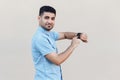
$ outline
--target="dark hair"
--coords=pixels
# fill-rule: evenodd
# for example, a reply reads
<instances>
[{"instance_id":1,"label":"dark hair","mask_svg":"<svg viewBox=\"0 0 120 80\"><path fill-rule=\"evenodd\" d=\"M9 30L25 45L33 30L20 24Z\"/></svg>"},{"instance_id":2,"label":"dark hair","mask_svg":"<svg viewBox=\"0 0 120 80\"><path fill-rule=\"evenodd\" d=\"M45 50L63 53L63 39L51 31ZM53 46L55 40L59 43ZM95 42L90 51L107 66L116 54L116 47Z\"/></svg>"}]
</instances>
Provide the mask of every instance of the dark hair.
<instances>
[{"instance_id":1,"label":"dark hair","mask_svg":"<svg viewBox=\"0 0 120 80\"><path fill-rule=\"evenodd\" d=\"M50 12L55 14L56 16L56 11L53 7L49 6L42 6L39 11L39 16L40 16L45 12Z\"/></svg>"}]
</instances>

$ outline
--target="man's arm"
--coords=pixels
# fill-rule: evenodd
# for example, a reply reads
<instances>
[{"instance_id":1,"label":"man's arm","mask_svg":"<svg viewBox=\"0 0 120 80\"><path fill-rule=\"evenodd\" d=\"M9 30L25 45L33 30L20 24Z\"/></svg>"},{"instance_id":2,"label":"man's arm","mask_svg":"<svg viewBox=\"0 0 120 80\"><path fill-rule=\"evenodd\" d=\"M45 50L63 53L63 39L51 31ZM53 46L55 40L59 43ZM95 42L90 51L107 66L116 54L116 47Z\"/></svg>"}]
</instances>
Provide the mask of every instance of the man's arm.
<instances>
[{"instance_id":1,"label":"man's arm","mask_svg":"<svg viewBox=\"0 0 120 80\"><path fill-rule=\"evenodd\" d=\"M73 37L78 37L77 34L78 33L72 32L59 32L59 36L58 40L67 39L73 39ZM87 42L87 35L84 33L80 33L79 37L83 42Z\"/></svg>"},{"instance_id":2,"label":"man's arm","mask_svg":"<svg viewBox=\"0 0 120 80\"><path fill-rule=\"evenodd\" d=\"M71 39L76 36L77 33L71 32L59 32L59 39L57 40L67 39Z\"/></svg>"},{"instance_id":3,"label":"man's arm","mask_svg":"<svg viewBox=\"0 0 120 80\"><path fill-rule=\"evenodd\" d=\"M53 63L57 65L59 65L65 61L71 54L75 48L79 45L80 41L80 39L76 39L78 38L77 37L73 38L70 46L63 52L59 54L55 53L51 53L46 55L45 57Z\"/></svg>"}]
</instances>

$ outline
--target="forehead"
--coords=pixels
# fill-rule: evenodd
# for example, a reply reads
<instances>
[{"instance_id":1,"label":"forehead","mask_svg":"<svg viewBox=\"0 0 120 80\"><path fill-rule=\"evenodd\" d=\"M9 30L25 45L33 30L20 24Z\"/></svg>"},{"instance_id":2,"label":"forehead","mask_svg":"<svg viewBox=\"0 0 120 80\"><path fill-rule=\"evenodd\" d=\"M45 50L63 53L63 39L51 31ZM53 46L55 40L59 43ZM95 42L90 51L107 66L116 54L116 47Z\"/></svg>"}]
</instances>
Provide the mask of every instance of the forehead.
<instances>
[{"instance_id":1,"label":"forehead","mask_svg":"<svg viewBox=\"0 0 120 80\"><path fill-rule=\"evenodd\" d=\"M55 17L55 14L50 12L44 12L42 16L44 16Z\"/></svg>"}]
</instances>

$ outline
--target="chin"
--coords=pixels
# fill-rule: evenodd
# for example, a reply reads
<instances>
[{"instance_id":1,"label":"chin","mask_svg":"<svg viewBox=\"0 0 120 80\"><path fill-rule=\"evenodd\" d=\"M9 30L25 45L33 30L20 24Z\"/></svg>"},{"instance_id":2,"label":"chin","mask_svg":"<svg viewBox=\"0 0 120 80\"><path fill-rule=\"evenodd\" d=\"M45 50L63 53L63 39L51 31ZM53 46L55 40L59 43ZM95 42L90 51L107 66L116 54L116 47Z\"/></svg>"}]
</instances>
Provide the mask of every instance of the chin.
<instances>
[{"instance_id":1,"label":"chin","mask_svg":"<svg viewBox=\"0 0 120 80\"><path fill-rule=\"evenodd\" d=\"M50 30L54 27L48 26L47 29Z\"/></svg>"},{"instance_id":2,"label":"chin","mask_svg":"<svg viewBox=\"0 0 120 80\"><path fill-rule=\"evenodd\" d=\"M53 28L46 28L47 31L49 31Z\"/></svg>"},{"instance_id":3,"label":"chin","mask_svg":"<svg viewBox=\"0 0 120 80\"><path fill-rule=\"evenodd\" d=\"M48 31L52 30L52 28L46 30L48 30Z\"/></svg>"}]
</instances>

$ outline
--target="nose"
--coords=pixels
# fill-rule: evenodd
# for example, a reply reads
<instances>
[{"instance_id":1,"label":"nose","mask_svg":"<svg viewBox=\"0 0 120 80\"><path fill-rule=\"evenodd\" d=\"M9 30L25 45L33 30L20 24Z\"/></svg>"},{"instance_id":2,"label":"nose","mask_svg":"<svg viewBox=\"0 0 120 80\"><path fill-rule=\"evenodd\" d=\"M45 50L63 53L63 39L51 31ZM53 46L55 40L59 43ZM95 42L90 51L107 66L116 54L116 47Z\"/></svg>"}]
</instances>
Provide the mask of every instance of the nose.
<instances>
[{"instance_id":1,"label":"nose","mask_svg":"<svg viewBox=\"0 0 120 80\"><path fill-rule=\"evenodd\" d=\"M48 23L54 23L54 20L50 19L49 18Z\"/></svg>"},{"instance_id":2,"label":"nose","mask_svg":"<svg viewBox=\"0 0 120 80\"><path fill-rule=\"evenodd\" d=\"M48 23L51 23L53 21L50 19L49 18Z\"/></svg>"}]
</instances>

